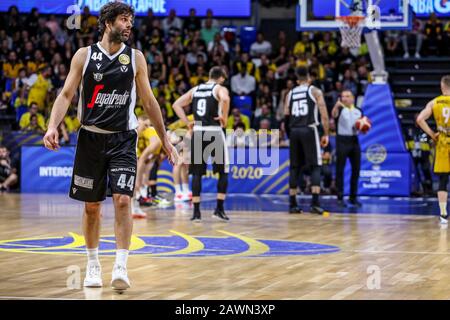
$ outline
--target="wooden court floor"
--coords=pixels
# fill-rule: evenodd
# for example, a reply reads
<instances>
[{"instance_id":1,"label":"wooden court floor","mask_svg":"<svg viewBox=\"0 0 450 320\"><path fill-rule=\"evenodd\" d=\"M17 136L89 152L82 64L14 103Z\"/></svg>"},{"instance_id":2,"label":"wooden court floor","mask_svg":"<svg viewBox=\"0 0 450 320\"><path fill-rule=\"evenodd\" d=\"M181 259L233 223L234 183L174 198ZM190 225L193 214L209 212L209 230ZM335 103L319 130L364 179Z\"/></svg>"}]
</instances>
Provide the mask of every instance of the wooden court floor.
<instances>
[{"instance_id":1,"label":"wooden court floor","mask_svg":"<svg viewBox=\"0 0 450 320\"><path fill-rule=\"evenodd\" d=\"M132 248L128 265L132 288L120 296L109 287L114 251L112 208L110 202L104 206L103 215L101 258L104 288L84 290L76 286L84 276L85 261L81 231L81 206L64 195L35 195L1 194L0 202L0 299L175 299L450 299L450 258L448 230L440 226L436 216L389 215L373 214L332 214L327 218L308 214L293 215L277 212L251 212L229 211L231 223L217 222L210 217L212 211L203 211L204 221L200 224L192 224L189 220L191 209L150 210L147 220L135 221Z\"/></svg>"}]
</instances>

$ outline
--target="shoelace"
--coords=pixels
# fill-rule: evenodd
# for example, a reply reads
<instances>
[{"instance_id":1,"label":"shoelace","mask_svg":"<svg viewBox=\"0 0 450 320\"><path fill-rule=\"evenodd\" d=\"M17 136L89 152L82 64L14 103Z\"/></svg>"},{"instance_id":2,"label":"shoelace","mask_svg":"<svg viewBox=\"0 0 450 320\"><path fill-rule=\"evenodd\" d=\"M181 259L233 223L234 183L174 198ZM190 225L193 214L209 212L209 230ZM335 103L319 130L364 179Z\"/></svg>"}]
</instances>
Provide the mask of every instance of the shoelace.
<instances>
[{"instance_id":1,"label":"shoelace","mask_svg":"<svg viewBox=\"0 0 450 320\"><path fill-rule=\"evenodd\" d=\"M126 275L127 271L126 267L124 267L120 265L116 265L114 271L122 275Z\"/></svg>"},{"instance_id":2,"label":"shoelace","mask_svg":"<svg viewBox=\"0 0 450 320\"><path fill-rule=\"evenodd\" d=\"M91 278L92 277L99 275L100 271L100 267L96 265L90 265L88 269L88 274Z\"/></svg>"}]
</instances>

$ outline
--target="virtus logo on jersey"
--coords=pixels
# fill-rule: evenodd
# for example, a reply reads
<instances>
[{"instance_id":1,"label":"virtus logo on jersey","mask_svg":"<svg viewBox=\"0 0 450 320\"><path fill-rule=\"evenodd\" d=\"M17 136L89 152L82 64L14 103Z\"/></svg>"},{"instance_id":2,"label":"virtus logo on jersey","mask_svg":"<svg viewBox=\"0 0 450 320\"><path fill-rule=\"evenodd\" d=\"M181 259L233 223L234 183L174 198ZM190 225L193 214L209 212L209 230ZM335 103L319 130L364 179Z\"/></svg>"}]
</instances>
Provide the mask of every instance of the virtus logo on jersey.
<instances>
[{"instance_id":1,"label":"virtus logo on jersey","mask_svg":"<svg viewBox=\"0 0 450 320\"><path fill-rule=\"evenodd\" d=\"M105 105L115 107L119 107L126 104L131 94L127 91L122 94L116 93L117 90L113 90L112 93L103 93L99 92L104 88L104 85L95 85L94 92L91 100L87 106L89 108L93 108L95 104L99 107L103 107Z\"/></svg>"}]
</instances>

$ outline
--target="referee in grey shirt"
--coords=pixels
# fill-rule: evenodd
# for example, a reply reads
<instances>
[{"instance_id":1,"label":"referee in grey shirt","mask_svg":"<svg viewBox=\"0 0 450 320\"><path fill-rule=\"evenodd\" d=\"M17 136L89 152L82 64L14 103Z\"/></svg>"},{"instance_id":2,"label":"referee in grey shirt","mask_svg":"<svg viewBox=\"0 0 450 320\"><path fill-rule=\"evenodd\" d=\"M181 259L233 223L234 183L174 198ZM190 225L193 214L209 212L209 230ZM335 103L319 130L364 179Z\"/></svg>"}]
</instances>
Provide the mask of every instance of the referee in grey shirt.
<instances>
[{"instance_id":1,"label":"referee in grey shirt","mask_svg":"<svg viewBox=\"0 0 450 320\"><path fill-rule=\"evenodd\" d=\"M358 133L355 127L356 121L363 115L362 110L354 105L355 98L350 90L345 90L341 93L341 97L332 110L332 115L335 120L336 126L336 153L337 157L336 166L336 183L338 195L338 205L342 207L346 207L343 197L344 171L347 159L350 159L351 170L350 203L355 206L360 207L361 203L357 201L358 186L358 182L361 160L361 151L357 135Z\"/></svg>"}]
</instances>

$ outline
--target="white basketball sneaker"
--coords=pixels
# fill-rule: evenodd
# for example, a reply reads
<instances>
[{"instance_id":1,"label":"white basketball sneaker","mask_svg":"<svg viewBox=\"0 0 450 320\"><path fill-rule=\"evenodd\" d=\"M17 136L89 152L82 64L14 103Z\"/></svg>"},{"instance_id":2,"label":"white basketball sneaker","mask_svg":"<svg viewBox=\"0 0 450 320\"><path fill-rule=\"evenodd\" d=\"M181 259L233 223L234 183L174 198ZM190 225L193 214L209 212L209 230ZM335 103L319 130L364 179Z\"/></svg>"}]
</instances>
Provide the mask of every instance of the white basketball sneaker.
<instances>
[{"instance_id":1,"label":"white basketball sneaker","mask_svg":"<svg viewBox=\"0 0 450 320\"><path fill-rule=\"evenodd\" d=\"M93 262L88 262L86 269L86 276L84 280L84 287L95 288L102 287L101 267L100 264Z\"/></svg>"},{"instance_id":2,"label":"white basketball sneaker","mask_svg":"<svg viewBox=\"0 0 450 320\"><path fill-rule=\"evenodd\" d=\"M115 264L113 268L111 285L114 290L118 290L122 291L128 289L126 288L130 288L130 282L127 275L127 269L126 267L121 265Z\"/></svg>"},{"instance_id":3,"label":"white basketball sneaker","mask_svg":"<svg viewBox=\"0 0 450 320\"><path fill-rule=\"evenodd\" d=\"M443 224L447 225L448 223L448 215L444 216L440 215L440 223Z\"/></svg>"},{"instance_id":4,"label":"white basketball sneaker","mask_svg":"<svg viewBox=\"0 0 450 320\"><path fill-rule=\"evenodd\" d=\"M174 198L174 202L178 203L180 202L184 202L183 198L184 194L182 193L176 193Z\"/></svg>"},{"instance_id":5,"label":"white basketball sneaker","mask_svg":"<svg viewBox=\"0 0 450 320\"><path fill-rule=\"evenodd\" d=\"M136 219L143 219L147 217L146 211L145 213L139 206L133 206L132 209L132 217Z\"/></svg>"},{"instance_id":6,"label":"white basketball sneaker","mask_svg":"<svg viewBox=\"0 0 450 320\"><path fill-rule=\"evenodd\" d=\"M183 201L191 201L192 199L192 193L190 192L183 192Z\"/></svg>"}]
</instances>

